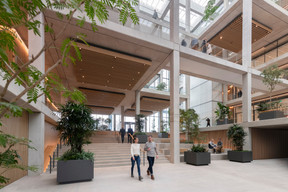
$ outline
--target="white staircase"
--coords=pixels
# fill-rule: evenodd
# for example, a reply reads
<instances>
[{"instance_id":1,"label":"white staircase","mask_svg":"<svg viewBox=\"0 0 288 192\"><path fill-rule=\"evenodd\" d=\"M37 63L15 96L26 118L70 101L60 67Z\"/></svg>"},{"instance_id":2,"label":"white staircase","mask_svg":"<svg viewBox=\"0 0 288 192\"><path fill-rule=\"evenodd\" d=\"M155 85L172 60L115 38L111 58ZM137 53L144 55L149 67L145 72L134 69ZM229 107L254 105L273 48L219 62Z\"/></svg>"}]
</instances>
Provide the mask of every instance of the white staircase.
<instances>
[{"instance_id":1,"label":"white staircase","mask_svg":"<svg viewBox=\"0 0 288 192\"><path fill-rule=\"evenodd\" d=\"M123 166L127 166L131 165L130 144L124 143L125 144L119 143L93 143L86 146L84 147L86 151L89 151L94 153L94 166L95 168L100 167L112 167ZM162 153L159 153L159 157L156 161L155 159L155 164L164 163L170 163ZM143 166L143 153L141 153L141 163ZM145 152L145 164L148 164L147 158ZM144 147L144 145L141 145L142 150Z\"/></svg>"}]
</instances>

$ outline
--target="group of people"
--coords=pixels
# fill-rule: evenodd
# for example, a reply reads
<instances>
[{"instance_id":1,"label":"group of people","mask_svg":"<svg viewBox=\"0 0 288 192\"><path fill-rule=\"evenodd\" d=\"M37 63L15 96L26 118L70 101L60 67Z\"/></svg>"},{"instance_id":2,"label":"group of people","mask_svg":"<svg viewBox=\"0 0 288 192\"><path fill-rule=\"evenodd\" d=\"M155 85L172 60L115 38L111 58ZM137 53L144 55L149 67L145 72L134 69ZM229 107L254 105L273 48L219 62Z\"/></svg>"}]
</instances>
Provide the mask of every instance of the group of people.
<instances>
[{"instance_id":1,"label":"group of people","mask_svg":"<svg viewBox=\"0 0 288 192\"><path fill-rule=\"evenodd\" d=\"M210 55L212 54L212 46L209 42L208 43L206 39L204 39L201 44L200 48L202 53L206 53ZM199 50L199 44L198 39L193 39L191 42L191 48L197 50ZM187 44L185 40L183 39L181 43L182 46L186 46Z\"/></svg>"},{"instance_id":2,"label":"group of people","mask_svg":"<svg viewBox=\"0 0 288 192\"><path fill-rule=\"evenodd\" d=\"M141 182L143 178L141 175L141 167L140 169L141 161L140 154L141 150L142 152L146 151L147 153L147 158L149 165L147 171L147 175L150 176L153 181L155 178L153 172L153 167L155 159L155 158L158 159L158 154L155 142L154 143L152 139L152 135L148 135L148 140L145 145L144 149L141 149L141 147L139 143L138 144L139 140L137 136L133 136L133 129L130 127L127 132L128 136L128 143L132 143L131 146L131 176L133 179L134 175L134 170L135 164L136 162L138 173L138 177ZM119 132L121 139L122 144L124 143L126 132L126 130L122 127Z\"/></svg>"},{"instance_id":3,"label":"group of people","mask_svg":"<svg viewBox=\"0 0 288 192\"><path fill-rule=\"evenodd\" d=\"M134 175L134 171L135 161L137 165L137 166L139 181L142 181L143 177L141 175L141 170L140 165L141 163L140 152L143 151L141 148L139 142L138 144L139 139L136 137L131 136L134 141L135 142L131 144L131 176L133 179ZM147 170L147 175L152 177L151 178L153 181L155 178L153 172L153 167L155 159L156 158L157 160L158 156L158 152L157 151L155 142L152 141L152 135L148 136L148 140L145 145L144 149L147 153L147 158L149 165L148 169Z\"/></svg>"},{"instance_id":4,"label":"group of people","mask_svg":"<svg viewBox=\"0 0 288 192\"><path fill-rule=\"evenodd\" d=\"M212 152L215 153L221 153L222 151L223 145L223 141L222 143L221 139L220 137L217 143L218 144L214 144L214 139L211 139L209 143L208 144L208 148L214 151Z\"/></svg>"}]
</instances>

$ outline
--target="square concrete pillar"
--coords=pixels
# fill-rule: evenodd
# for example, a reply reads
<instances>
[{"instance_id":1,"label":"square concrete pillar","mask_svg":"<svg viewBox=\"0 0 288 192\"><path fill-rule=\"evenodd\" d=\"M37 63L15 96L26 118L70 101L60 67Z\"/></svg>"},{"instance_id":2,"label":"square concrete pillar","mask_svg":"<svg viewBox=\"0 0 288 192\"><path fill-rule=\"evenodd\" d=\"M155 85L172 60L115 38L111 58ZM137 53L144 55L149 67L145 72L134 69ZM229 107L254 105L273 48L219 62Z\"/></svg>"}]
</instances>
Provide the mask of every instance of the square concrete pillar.
<instances>
[{"instance_id":1,"label":"square concrete pillar","mask_svg":"<svg viewBox=\"0 0 288 192\"><path fill-rule=\"evenodd\" d=\"M174 42L175 43L179 44L179 0L173 0L172 2L171 0L170 17L170 40Z\"/></svg>"},{"instance_id":2,"label":"square concrete pillar","mask_svg":"<svg viewBox=\"0 0 288 192\"><path fill-rule=\"evenodd\" d=\"M139 90L135 91L135 103L136 109L135 112L136 110L136 115L139 115L140 113L140 95L141 95Z\"/></svg>"},{"instance_id":3,"label":"square concrete pillar","mask_svg":"<svg viewBox=\"0 0 288 192\"><path fill-rule=\"evenodd\" d=\"M180 139L179 126L180 122L179 109L179 83L180 63L180 55L179 51L174 50L171 56L170 69L170 121L170 158L171 163L180 163Z\"/></svg>"},{"instance_id":4,"label":"square concrete pillar","mask_svg":"<svg viewBox=\"0 0 288 192\"><path fill-rule=\"evenodd\" d=\"M125 128L125 124L124 119L125 115L124 114L124 106L121 106L121 126L120 130L122 127Z\"/></svg>"},{"instance_id":5,"label":"square concrete pillar","mask_svg":"<svg viewBox=\"0 0 288 192\"><path fill-rule=\"evenodd\" d=\"M242 106L242 110L243 122L250 122L251 120L251 93L252 87L251 89L252 79L250 71L251 65L252 36L252 1L244 0L243 0L243 4L242 7L243 11L242 42L242 65L248 69L248 73L244 74L243 73L242 79L243 87Z\"/></svg>"},{"instance_id":6,"label":"square concrete pillar","mask_svg":"<svg viewBox=\"0 0 288 192\"><path fill-rule=\"evenodd\" d=\"M43 173L44 165L44 146L45 122L45 118L44 114L36 112L33 113L29 114L29 140L31 140L32 141L31 146L32 146L37 149L35 150L29 149L28 152L28 165L31 166L36 166L38 169L38 171L36 172L27 171L29 176L34 175L38 175L42 173Z\"/></svg>"}]
</instances>

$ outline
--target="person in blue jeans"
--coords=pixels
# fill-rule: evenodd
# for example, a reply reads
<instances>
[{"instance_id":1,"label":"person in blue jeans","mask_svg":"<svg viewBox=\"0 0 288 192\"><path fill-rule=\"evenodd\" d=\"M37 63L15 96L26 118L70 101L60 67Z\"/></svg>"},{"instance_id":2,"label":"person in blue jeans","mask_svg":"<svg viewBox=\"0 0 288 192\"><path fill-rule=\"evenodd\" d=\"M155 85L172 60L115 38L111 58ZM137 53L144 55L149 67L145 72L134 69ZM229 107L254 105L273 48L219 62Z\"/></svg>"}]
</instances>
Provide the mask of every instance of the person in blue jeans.
<instances>
[{"instance_id":1,"label":"person in blue jeans","mask_svg":"<svg viewBox=\"0 0 288 192\"><path fill-rule=\"evenodd\" d=\"M152 136L150 136L152 135L148 136L148 142L146 142L144 149L146 152L147 150L147 158L149 165L147 172L147 175L151 175L151 179L154 180L155 178L153 172L153 167L155 159L155 156L157 160L158 158L158 153L157 151L155 142L152 141Z\"/></svg>"},{"instance_id":2,"label":"person in blue jeans","mask_svg":"<svg viewBox=\"0 0 288 192\"><path fill-rule=\"evenodd\" d=\"M135 163L136 161L138 173L139 179L139 181L142 181L143 177L141 175L140 163L141 163L140 154L140 150L141 150L139 142L138 144L138 139L136 136L134 139L134 143L131 144L131 177L134 177L134 173L133 175Z\"/></svg>"}]
</instances>

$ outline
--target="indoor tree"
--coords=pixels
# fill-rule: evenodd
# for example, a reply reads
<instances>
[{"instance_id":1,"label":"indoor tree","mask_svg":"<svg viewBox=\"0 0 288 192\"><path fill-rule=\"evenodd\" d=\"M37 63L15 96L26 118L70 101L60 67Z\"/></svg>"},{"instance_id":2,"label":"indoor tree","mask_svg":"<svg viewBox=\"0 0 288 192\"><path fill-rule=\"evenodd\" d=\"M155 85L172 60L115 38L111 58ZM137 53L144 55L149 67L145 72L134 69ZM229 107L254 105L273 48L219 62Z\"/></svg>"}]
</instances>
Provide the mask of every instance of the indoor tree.
<instances>
[{"instance_id":1,"label":"indoor tree","mask_svg":"<svg viewBox=\"0 0 288 192\"><path fill-rule=\"evenodd\" d=\"M145 116L143 114L139 114L135 116L135 127L137 134L139 134L143 133L144 128L145 124Z\"/></svg>"},{"instance_id":2,"label":"indoor tree","mask_svg":"<svg viewBox=\"0 0 288 192\"><path fill-rule=\"evenodd\" d=\"M180 127L182 131L183 131L187 134L189 143L190 142L194 139L198 141L198 143L200 139L199 122L199 116L194 109L192 109L184 110L180 109Z\"/></svg>"},{"instance_id":3,"label":"indoor tree","mask_svg":"<svg viewBox=\"0 0 288 192\"><path fill-rule=\"evenodd\" d=\"M213 20L213 17L212 16L219 7L220 6L215 5L216 1L217 0L209 0L207 3L207 4L204 11L203 21L212 20Z\"/></svg>"},{"instance_id":4,"label":"indoor tree","mask_svg":"<svg viewBox=\"0 0 288 192\"><path fill-rule=\"evenodd\" d=\"M61 47L55 47L55 42L65 33L68 26L75 20L78 26L82 28L85 23L86 19L90 20L92 30L96 30L97 25L96 20L101 23L105 23L109 16L108 9L118 9L120 22L124 25L129 17L133 23L138 24L139 20L133 7L138 4L138 0L109 0L105 1L91 0L71 0L67 1L57 0L47 0L43 1L39 0L0 0L0 74L3 87L0 92L0 126L2 126L1 121L4 118L8 118L11 116L20 117L25 109L27 103L37 102L38 98L44 95L52 101L50 94L53 91L58 91L65 97L78 102L83 102L85 99L84 95L76 89L70 90L61 84L61 79L51 72L60 65L66 66L71 63L75 63L76 59L81 60L82 56L77 46L76 41L81 41L85 43L85 34L74 34L71 31L70 38L63 41ZM17 45L16 41L20 39L15 29L19 27L23 27L33 32L36 36L41 36L39 29L44 24L45 32L50 34L53 38L49 41L45 41L44 45L39 51L26 60L21 60L21 57L17 51ZM45 72L41 72L33 65L38 58L49 49L54 49L59 50L59 59L54 62ZM58 19L63 20L64 23L58 33L54 32L52 24L42 23L36 18L41 14L45 15L45 9L52 9L57 13ZM29 140L14 139L11 135L0 132L1 148L5 146L10 146L9 142L13 139L15 143L29 145ZM17 164L19 157L17 151L13 151L14 143L12 147L8 147L7 153L15 153L10 156L1 154L0 158L0 162L6 162L11 156L10 160ZM14 84L19 87L20 92L11 97L8 97L9 88ZM16 103L23 97L27 98L25 105L20 105ZM5 178L1 173L1 178L0 183L6 183L8 178ZM29 167L9 166L12 168L29 169ZM70 52L72 48L76 53L76 58L73 57ZM76 12L84 16L75 17Z\"/></svg>"},{"instance_id":5,"label":"indoor tree","mask_svg":"<svg viewBox=\"0 0 288 192\"><path fill-rule=\"evenodd\" d=\"M222 119L229 118L230 116L230 111L229 107L220 102L217 102L217 105L218 107L215 112L216 116L216 119L220 120Z\"/></svg>"},{"instance_id":6,"label":"indoor tree","mask_svg":"<svg viewBox=\"0 0 288 192\"><path fill-rule=\"evenodd\" d=\"M227 132L228 139L232 139L232 143L238 152L239 151L243 151L243 147L245 142L245 138L247 135L248 134L244 131L243 127L237 124L232 124L234 125L230 126Z\"/></svg>"},{"instance_id":7,"label":"indoor tree","mask_svg":"<svg viewBox=\"0 0 288 192\"><path fill-rule=\"evenodd\" d=\"M282 69L280 69L277 65L273 65L266 68L262 71L261 76L263 77L262 81L267 87L269 91L270 102L271 104L272 98L272 93L276 86L278 84L282 82L281 79L286 73L286 71Z\"/></svg>"},{"instance_id":8,"label":"indoor tree","mask_svg":"<svg viewBox=\"0 0 288 192\"><path fill-rule=\"evenodd\" d=\"M72 102L68 102L64 105L62 105L60 109L61 117L55 129L60 132L60 139L67 142L67 144L71 146L71 149L64 154L60 159L67 160L77 160L81 159L82 160L87 157L91 157L93 153L83 152L83 145L90 143L89 138L93 133L95 126L95 121L91 115L91 109L83 104L79 104Z\"/></svg>"}]
</instances>

